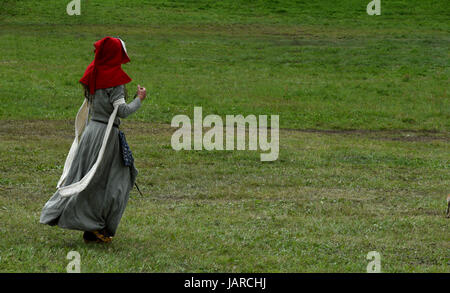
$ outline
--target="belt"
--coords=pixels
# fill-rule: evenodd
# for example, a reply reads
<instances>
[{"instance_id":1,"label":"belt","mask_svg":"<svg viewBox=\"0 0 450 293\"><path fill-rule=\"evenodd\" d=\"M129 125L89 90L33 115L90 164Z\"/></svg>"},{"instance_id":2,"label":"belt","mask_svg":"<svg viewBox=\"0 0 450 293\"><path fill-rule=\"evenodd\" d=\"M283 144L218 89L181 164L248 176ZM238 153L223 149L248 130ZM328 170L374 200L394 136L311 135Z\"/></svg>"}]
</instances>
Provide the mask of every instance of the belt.
<instances>
[{"instance_id":1,"label":"belt","mask_svg":"<svg viewBox=\"0 0 450 293\"><path fill-rule=\"evenodd\" d=\"M106 122L99 120L95 119L91 119L91 121L100 122L98 123L108 124L108 122ZM119 125L115 123L114 122L113 127L119 128Z\"/></svg>"}]
</instances>

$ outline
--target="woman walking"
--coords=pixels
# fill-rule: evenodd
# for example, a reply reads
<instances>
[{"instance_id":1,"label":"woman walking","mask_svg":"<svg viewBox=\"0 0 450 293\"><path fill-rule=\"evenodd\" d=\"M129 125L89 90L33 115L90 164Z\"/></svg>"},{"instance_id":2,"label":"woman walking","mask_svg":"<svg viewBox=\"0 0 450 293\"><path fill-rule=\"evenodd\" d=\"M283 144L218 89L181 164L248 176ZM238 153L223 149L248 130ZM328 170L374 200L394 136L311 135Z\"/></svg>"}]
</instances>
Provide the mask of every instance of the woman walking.
<instances>
[{"instance_id":1,"label":"woman walking","mask_svg":"<svg viewBox=\"0 0 450 293\"><path fill-rule=\"evenodd\" d=\"M125 84L131 81L130 77L122 70L121 65L130 62L123 40L117 38L107 37L95 42L95 58L87 68L84 75L80 81L84 87L85 93L85 100L78 113L75 123L75 138L66 160L63 173L58 183L58 189L45 205L41 213L40 222L44 224L55 225L64 228L84 231L83 237L86 242L110 242L115 233L126 206L130 191L134 185L138 172L134 166L132 157L124 136L119 130L120 118L125 118L137 110L146 96L146 89L138 86L137 97L129 104L125 103L126 93Z\"/></svg>"}]
</instances>

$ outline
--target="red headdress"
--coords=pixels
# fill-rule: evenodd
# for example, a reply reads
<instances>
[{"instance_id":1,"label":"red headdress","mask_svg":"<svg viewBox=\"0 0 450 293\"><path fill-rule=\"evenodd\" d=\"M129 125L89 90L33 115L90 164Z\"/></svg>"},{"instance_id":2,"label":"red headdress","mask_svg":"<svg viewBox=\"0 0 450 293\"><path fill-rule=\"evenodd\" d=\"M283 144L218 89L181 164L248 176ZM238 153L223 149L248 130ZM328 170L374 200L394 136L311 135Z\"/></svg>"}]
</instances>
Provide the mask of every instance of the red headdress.
<instances>
[{"instance_id":1,"label":"red headdress","mask_svg":"<svg viewBox=\"0 0 450 293\"><path fill-rule=\"evenodd\" d=\"M129 62L130 60L127 54L124 42L118 38L106 37L94 43L95 51L95 58L87 68L83 76L80 80L80 82L89 87L90 94L94 94L95 90L112 87L128 83L132 80L122 69L121 65Z\"/></svg>"}]
</instances>

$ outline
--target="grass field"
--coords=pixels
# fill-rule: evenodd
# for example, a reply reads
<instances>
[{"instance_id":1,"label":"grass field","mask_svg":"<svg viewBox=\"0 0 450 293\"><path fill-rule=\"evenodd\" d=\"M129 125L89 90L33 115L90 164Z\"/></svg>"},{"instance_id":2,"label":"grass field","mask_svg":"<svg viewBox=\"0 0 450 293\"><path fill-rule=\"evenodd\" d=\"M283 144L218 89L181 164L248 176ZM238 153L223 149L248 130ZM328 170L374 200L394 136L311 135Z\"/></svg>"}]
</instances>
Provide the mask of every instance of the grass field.
<instances>
[{"instance_id":1,"label":"grass field","mask_svg":"<svg viewBox=\"0 0 450 293\"><path fill-rule=\"evenodd\" d=\"M67 253L73 249L81 253L81 272L366 272L368 251L380 251L383 272L450 272L450 220L445 218L445 197L450 191L450 115L449 82L450 8L445 1L382 1L382 16L367 16L365 9L369 0L323 1L196 1L82 0L82 16L68 16L65 12L67 1L0 0L0 167L0 272L65 272ZM137 114L123 122L123 127L135 155L143 197L134 190L113 244L106 246L84 245L81 233L38 224L41 208L54 191L73 135L73 120L83 98L78 81L93 56L93 42L106 35L121 36L126 42L132 62L123 67L133 79L130 90L139 84L147 86L151 94ZM258 151L173 151L170 144L172 116L179 114L192 115L194 106L202 106L204 114L280 115L280 157L271 163L260 163Z\"/></svg>"}]
</instances>

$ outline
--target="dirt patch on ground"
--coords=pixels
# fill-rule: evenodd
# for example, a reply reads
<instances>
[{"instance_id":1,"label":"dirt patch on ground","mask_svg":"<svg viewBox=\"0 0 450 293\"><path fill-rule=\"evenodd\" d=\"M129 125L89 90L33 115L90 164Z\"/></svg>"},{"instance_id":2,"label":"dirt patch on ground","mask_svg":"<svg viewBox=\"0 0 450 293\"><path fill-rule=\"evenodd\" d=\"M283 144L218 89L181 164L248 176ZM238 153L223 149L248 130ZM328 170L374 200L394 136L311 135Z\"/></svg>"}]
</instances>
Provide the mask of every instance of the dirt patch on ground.
<instances>
[{"instance_id":1,"label":"dirt patch on ground","mask_svg":"<svg viewBox=\"0 0 450 293\"><path fill-rule=\"evenodd\" d=\"M284 128L279 131L297 132L312 133L325 134L336 135L359 136L364 136L368 138L374 139L385 140L402 141L413 142L422 142L438 140L445 141L450 141L450 133L446 132L428 131L406 130L365 130L361 129L339 130L331 130L309 129L298 129Z\"/></svg>"},{"instance_id":2,"label":"dirt patch on ground","mask_svg":"<svg viewBox=\"0 0 450 293\"><path fill-rule=\"evenodd\" d=\"M319 134L332 135L358 136L373 139L412 142L416 142L443 141L450 142L450 133L446 132L405 130L365 130L361 129L341 130L300 129L285 128L281 128L279 132L315 133ZM74 134L74 124L73 120L0 120L0 136L12 137L31 136L56 136L62 138L72 138ZM121 128L126 132L132 135L137 134L147 134L151 135L165 133L169 134L176 130L167 124L133 121L123 121Z\"/></svg>"},{"instance_id":3,"label":"dirt patch on ground","mask_svg":"<svg viewBox=\"0 0 450 293\"><path fill-rule=\"evenodd\" d=\"M55 136L63 138L73 138L74 134L74 120L0 120L0 136L16 137L25 136ZM143 134L157 134L166 132L169 133L176 129L171 128L169 124L162 124L131 121L122 121L121 129L127 132Z\"/></svg>"},{"instance_id":4,"label":"dirt patch on ground","mask_svg":"<svg viewBox=\"0 0 450 293\"><path fill-rule=\"evenodd\" d=\"M0 136L14 137L29 136L48 136L69 137L73 137L74 133L74 122L69 120L0 120Z\"/></svg>"}]
</instances>

